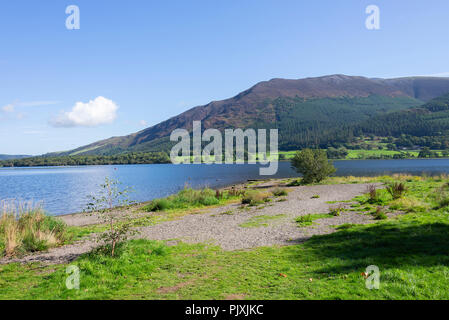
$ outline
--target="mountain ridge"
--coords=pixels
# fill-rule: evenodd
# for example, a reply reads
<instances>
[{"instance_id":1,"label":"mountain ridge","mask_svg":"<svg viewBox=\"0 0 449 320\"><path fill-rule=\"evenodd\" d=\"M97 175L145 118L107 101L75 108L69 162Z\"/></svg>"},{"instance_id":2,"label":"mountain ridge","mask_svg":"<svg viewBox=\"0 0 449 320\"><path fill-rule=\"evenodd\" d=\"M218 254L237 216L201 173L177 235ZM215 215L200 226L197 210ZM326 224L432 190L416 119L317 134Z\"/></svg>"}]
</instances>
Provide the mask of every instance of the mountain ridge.
<instances>
[{"instance_id":1,"label":"mountain ridge","mask_svg":"<svg viewBox=\"0 0 449 320\"><path fill-rule=\"evenodd\" d=\"M390 111L378 104L384 103L393 111L403 108L415 107L437 97L449 92L449 78L429 77L407 77L387 79L335 74L321 77L312 77L301 79L288 79L276 78L260 82L251 87L228 99L213 101L207 104L191 108L180 114L143 130L126 136L114 137L89 144L76 149L50 155L114 154L132 151L157 151L169 149L168 135L176 128L184 128L190 131L194 120L202 121L203 128L242 128L277 125L281 109L280 104L293 102L295 104L290 111L295 113L300 107L304 109L303 115L299 114L296 118L300 119L309 112L305 109L307 102L315 101L313 108L326 108L326 104L333 104L333 100L349 99L350 109L345 108L344 101L338 102L335 112L346 112L350 118L362 109L357 103L368 106L376 105L374 114L370 114L370 108L361 110L369 116ZM319 119L312 119L318 126L327 124ZM326 109L322 113L326 115L332 113L332 109ZM305 126L316 126L313 122L307 122ZM323 114L317 114L316 118L321 118ZM372 101L381 98L386 101ZM335 125L328 121L327 125Z\"/></svg>"}]
</instances>

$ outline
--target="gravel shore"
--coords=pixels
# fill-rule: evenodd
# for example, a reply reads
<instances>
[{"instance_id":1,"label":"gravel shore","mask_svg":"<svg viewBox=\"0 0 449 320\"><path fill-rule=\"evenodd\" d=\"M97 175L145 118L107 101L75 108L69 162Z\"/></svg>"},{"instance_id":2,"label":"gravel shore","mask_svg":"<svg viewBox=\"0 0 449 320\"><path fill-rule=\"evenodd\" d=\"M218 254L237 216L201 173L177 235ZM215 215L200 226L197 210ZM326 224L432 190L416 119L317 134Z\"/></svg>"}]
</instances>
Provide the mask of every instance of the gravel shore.
<instances>
[{"instance_id":1,"label":"gravel shore","mask_svg":"<svg viewBox=\"0 0 449 320\"><path fill-rule=\"evenodd\" d=\"M328 213L331 207L338 205L349 207L348 201L359 195L366 193L367 184L343 184L339 185L324 185L289 187L289 192L284 201L273 197L273 201L256 207L248 207L242 208L240 204L231 204L206 210L199 214L193 214L187 215L177 220L163 222L152 226L140 228L139 238L158 240L177 240L192 243L209 243L220 246L224 250L248 249L261 246L284 245L290 245L302 242L314 235L327 234L335 231L335 226L347 223L364 224L374 222L372 216L351 211L343 211L340 216L315 220L313 225L299 228L295 221L296 217L309 214ZM50 249L49 251L15 259L1 259L0 264L14 262L41 262L47 264L54 264L70 262L81 254L88 252L99 245L92 237L76 243L57 248ZM78 214L60 217L69 225L79 226L97 223L94 217ZM259 226L247 227L241 225L254 220L254 217L267 218L265 223ZM257 185L258 188L271 188L281 182L274 180ZM339 204L332 204L328 202L346 201Z\"/></svg>"}]
</instances>

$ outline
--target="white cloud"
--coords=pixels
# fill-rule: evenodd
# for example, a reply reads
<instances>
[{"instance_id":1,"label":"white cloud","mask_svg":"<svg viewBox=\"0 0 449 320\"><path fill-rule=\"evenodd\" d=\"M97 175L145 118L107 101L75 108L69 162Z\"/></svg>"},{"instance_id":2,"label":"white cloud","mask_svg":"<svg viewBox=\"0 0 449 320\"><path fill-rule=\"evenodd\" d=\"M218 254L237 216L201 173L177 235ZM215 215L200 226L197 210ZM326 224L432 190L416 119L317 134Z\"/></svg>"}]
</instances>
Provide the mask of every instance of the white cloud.
<instances>
[{"instance_id":1,"label":"white cloud","mask_svg":"<svg viewBox=\"0 0 449 320\"><path fill-rule=\"evenodd\" d=\"M70 112L63 111L56 117L49 122L56 127L74 127L78 126L89 127L112 123L116 118L116 112L118 108L118 105L109 99L100 96L86 103L81 102L77 102Z\"/></svg>"},{"instance_id":2,"label":"white cloud","mask_svg":"<svg viewBox=\"0 0 449 320\"><path fill-rule=\"evenodd\" d=\"M139 123L140 126L142 126L146 127L148 125L147 121L143 120L142 119Z\"/></svg>"},{"instance_id":3,"label":"white cloud","mask_svg":"<svg viewBox=\"0 0 449 320\"><path fill-rule=\"evenodd\" d=\"M14 112L15 108L14 104L10 104L6 105L2 107L2 111L9 113Z\"/></svg>"}]
</instances>

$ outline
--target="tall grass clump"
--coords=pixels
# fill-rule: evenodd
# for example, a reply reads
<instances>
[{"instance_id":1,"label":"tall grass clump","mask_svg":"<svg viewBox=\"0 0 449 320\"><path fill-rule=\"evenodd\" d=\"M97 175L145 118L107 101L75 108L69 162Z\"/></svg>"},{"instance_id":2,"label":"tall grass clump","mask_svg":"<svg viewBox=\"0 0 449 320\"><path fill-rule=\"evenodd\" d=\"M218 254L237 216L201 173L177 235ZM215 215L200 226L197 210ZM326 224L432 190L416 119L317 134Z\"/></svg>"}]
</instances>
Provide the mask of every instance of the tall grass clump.
<instances>
[{"instance_id":1,"label":"tall grass clump","mask_svg":"<svg viewBox=\"0 0 449 320\"><path fill-rule=\"evenodd\" d=\"M142 209L145 211L151 212L160 211L195 208L216 205L224 201L239 197L241 192L231 190L229 191L220 191L207 188L197 190L187 187L174 195L164 198L154 200Z\"/></svg>"},{"instance_id":2,"label":"tall grass clump","mask_svg":"<svg viewBox=\"0 0 449 320\"><path fill-rule=\"evenodd\" d=\"M407 190L407 189L404 183L400 182L390 183L386 188L387 192L391 195L394 200L402 198L405 194Z\"/></svg>"},{"instance_id":3,"label":"tall grass clump","mask_svg":"<svg viewBox=\"0 0 449 320\"><path fill-rule=\"evenodd\" d=\"M369 197L369 198L368 202L373 204L378 202L379 200L379 195L377 189L375 185L368 185L367 188L367 193Z\"/></svg>"},{"instance_id":4,"label":"tall grass clump","mask_svg":"<svg viewBox=\"0 0 449 320\"><path fill-rule=\"evenodd\" d=\"M14 201L2 201L0 204L0 255L5 256L13 256L30 252L42 251L62 244L68 240L67 229L66 225L61 221L45 214L41 207L30 202L18 203Z\"/></svg>"}]
</instances>

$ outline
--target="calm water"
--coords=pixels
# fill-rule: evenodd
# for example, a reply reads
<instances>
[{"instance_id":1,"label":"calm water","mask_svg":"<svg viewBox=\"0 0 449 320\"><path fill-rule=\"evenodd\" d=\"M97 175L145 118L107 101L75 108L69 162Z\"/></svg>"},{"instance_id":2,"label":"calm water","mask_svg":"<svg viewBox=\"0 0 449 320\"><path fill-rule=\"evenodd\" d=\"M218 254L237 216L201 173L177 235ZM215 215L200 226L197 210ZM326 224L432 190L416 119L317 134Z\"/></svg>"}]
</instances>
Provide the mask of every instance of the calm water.
<instances>
[{"instance_id":1,"label":"calm water","mask_svg":"<svg viewBox=\"0 0 449 320\"><path fill-rule=\"evenodd\" d=\"M164 196L174 193L183 188L186 183L195 188L208 186L214 188L245 181L249 179L260 179L258 165L184 165L157 164L151 165L94 166L80 167L13 168L0 168L0 200L12 199L42 201L45 209L51 214L57 215L82 211L86 203L86 197L98 191L98 185L103 182L105 177L110 177L120 180L124 186L131 186L134 190L130 197L137 201L145 201ZM334 162L338 175L371 176L395 173L430 174L449 173L449 160L443 159L424 159L422 160L358 160L338 161ZM290 167L290 162L280 162L278 172L274 177L292 177L297 175Z\"/></svg>"}]
</instances>

